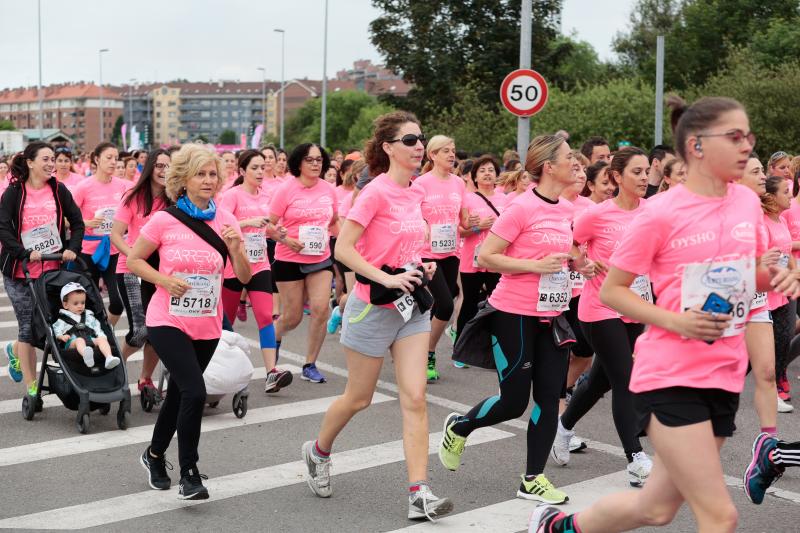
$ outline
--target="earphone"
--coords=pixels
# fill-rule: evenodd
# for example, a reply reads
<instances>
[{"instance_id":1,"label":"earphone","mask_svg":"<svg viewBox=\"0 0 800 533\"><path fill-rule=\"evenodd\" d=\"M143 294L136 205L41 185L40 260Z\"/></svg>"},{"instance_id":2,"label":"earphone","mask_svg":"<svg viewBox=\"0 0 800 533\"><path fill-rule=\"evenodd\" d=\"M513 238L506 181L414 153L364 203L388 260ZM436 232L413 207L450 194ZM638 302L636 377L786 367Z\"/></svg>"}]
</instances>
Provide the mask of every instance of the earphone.
<instances>
[{"instance_id":1,"label":"earphone","mask_svg":"<svg viewBox=\"0 0 800 533\"><path fill-rule=\"evenodd\" d=\"M694 146L695 150L700 153L702 153L702 146L700 142L701 141L697 141Z\"/></svg>"}]
</instances>

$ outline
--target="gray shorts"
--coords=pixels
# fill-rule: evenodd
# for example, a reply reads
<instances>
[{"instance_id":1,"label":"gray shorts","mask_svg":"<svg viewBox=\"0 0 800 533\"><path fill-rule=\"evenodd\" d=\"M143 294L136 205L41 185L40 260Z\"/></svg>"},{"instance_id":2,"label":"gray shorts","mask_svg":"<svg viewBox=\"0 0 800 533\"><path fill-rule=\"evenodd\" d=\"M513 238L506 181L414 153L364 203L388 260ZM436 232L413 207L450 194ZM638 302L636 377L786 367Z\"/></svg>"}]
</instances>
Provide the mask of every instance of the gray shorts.
<instances>
[{"instance_id":1,"label":"gray shorts","mask_svg":"<svg viewBox=\"0 0 800 533\"><path fill-rule=\"evenodd\" d=\"M33 318L33 299L30 288L25 286L24 280L20 279L13 279L7 276L3 276L3 282L6 293L10 301L18 323L18 341L31 344L33 340L32 324Z\"/></svg>"},{"instance_id":2,"label":"gray shorts","mask_svg":"<svg viewBox=\"0 0 800 533\"><path fill-rule=\"evenodd\" d=\"M409 322L404 322L401 314L397 310L369 304L352 294L347 301L342 319L342 331L340 341L342 345L365 355L375 357L383 357L396 340L422 333L430 332L430 310L421 315L416 304Z\"/></svg>"}]
</instances>

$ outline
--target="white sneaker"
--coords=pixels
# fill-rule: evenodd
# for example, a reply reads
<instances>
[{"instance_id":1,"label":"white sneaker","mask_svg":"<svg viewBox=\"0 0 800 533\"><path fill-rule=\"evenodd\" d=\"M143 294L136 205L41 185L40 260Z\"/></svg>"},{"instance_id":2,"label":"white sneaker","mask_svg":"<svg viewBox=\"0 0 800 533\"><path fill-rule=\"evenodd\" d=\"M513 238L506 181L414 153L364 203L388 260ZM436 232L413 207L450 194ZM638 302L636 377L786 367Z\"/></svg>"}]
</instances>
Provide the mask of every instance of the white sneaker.
<instances>
[{"instance_id":1,"label":"white sneaker","mask_svg":"<svg viewBox=\"0 0 800 533\"><path fill-rule=\"evenodd\" d=\"M627 470L629 478L629 482L632 487L642 487L649 476L652 468L652 462L645 452L632 453L633 461L627 465Z\"/></svg>"},{"instance_id":2,"label":"white sneaker","mask_svg":"<svg viewBox=\"0 0 800 533\"><path fill-rule=\"evenodd\" d=\"M119 365L120 361L121 360L117 357L111 357L105 359L105 368L109 370L114 368Z\"/></svg>"},{"instance_id":3,"label":"white sneaker","mask_svg":"<svg viewBox=\"0 0 800 533\"><path fill-rule=\"evenodd\" d=\"M313 449L316 441L306 441L302 447L302 457L308 469L308 474L306 478L307 484L314 494L320 497L327 498L332 495L332 488L330 482L330 475L331 459L321 459L315 456Z\"/></svg>"},{"instance_id":4,"label":"white sneaker","mask_svg":"<svg viewBox=\"0 0 800 533\"><path fill-rule=\"evenodd\" d=\"M790 403L783 401L779 396L777 399L777 411L780 413L789 413L793 412L794 408Z\"/></svg>"},{"instance_id":5,"label":"white sneaker","mask_svg":"<svg viewBox=\"0 0 800 533\"><path fill-rule=\"evenodd\" d=\"M570 440L569 445L569 449L571 453L578 452L583 450L587 448L587 444L579 437L575 435L573 435Z\"/></svg>"},{"instance_id":6,"label":"white sneaker","mask_svg":"<svg viewBox=\"0 0 800 533\"><path fill-rule=\"evenodd\" d=\"M408 518L413 520L422 519L427 519L432 521L453 511L453 502L447 498L439 498L433 494L428 486L423 484L417 491L409 495L408 504Z\"/></svg>"},{"instance_id":7,"label":"white sneaker","mask_svg":"<svg viewBox=\"0 0 800 533\"><path fill-rule=\"evenodd\" d=\"M88 346L83 349L82 357L83 361L87 367L92 368L94 365L94 351L92 347Z\"/></svg>"},{"instance_id":8,"label":"white sneaker","mask_svg":"<svg viewBox=\"0 0 800 533\"><path fill-rule=\"evenodd\" d=\"M563 466L567 465L570 459L570 442L574 435L574 431L568 430L562 425L560 418L559 417L557 431L551 450L551 456L556 464Z\"/></svg>"}]
</instances>

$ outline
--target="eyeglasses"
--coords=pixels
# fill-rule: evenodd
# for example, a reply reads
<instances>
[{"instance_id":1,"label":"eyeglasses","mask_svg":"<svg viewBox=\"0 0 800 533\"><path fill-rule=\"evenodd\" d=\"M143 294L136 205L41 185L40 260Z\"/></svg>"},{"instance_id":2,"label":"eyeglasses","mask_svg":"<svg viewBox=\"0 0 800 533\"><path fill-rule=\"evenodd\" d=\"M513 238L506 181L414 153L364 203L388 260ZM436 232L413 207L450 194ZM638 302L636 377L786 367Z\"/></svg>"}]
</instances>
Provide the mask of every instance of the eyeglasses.
<instances>
[{"instance_id":1,"label":"eyeglasses","mask_svg":"<svg viewBox=\"0 0 800 533\"><path fill-rule=\"evenodd\" d=\"M321 157L317 157L315 158L313 157L308 156L303 158L303 162L310 164L322 164L323 162L323 158Z\"/></svg>"},{"instance_id":2,"label":"eyeglasses","mask_svg":"<svg viewBox=\"0 0 800 533\"><path fill-rule=\"evenodd\" d=\"M72 153L71 149L67 147L58 147L55 149L55 153L58 154L62 153L71 155Z\"/></svg>"},{"instance_id":3,"label":"eyeglasses","mask_svg":"<svg viewBox=\"0 0 800 533\"><path fill-rule=\"evenodd\" d=\"M160 170L168 169L170 166L169 164L161 163L157 163L153 166L157 169Z\"/></svg>"},{"instance_id":4,"label":"eyeglasses","mask_svg":"<svg viewBox=\"0 0 800 533\"><path fill-rule=\"evenodd\" d=\"M406 146L412 147L416 145L418 141L424 145L427 140L424 134L414 135L416 134L406 134L400 138L391 140L386 142L392 143L401 142Z\"/></svg>"},{"instance_id":5,"label":"eyeglasses","mask_svg":"<svg viewBox=\"0 0 800 533\"><path fill-rule=\"evenodd\" d=\"M737 146L741 145L746 139L751 147L755 147L756 141L756 135L752 132L746 133L739 129L735 129L724 133L712 134L697 134L698 139L705 137L728 137L733 144Z\"/></svg>"}]
</instances>

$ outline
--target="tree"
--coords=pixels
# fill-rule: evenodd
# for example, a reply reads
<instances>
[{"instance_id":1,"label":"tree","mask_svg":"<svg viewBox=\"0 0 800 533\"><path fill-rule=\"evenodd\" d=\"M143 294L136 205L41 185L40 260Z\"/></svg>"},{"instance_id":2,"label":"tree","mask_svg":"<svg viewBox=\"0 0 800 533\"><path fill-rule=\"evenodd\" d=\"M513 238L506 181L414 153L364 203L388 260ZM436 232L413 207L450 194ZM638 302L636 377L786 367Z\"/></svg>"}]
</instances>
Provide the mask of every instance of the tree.
<instances>
[{"instance_id":1,"label":"tree","mask_svg":"<svg viewBox=\"0 0 800 533\"><path fill-rule=\"evenodd\" d=\"M348 130L346 145L339 147L345 149L363 149L364 144L373 135L373 124L375 119L381 115L391 112L395 109L387 104L378 103L362 108L359 112L358 116Z\"/></svg>"},{"instance_id":2,"label":"tree","mask_svg":"<svg viewBox=\"0 0 800 533\"><path fill-rule=\"evenodd\" d=\"M16 129L15 125L14 125L13 121L9 120L0 120L0 131L15 131Z\"/></svg>"},{"instance_id":3,"label":"tree","mask_svg":"<svg viewBox=\"0 0 800 533\"><path fill-rule=\"evenodd\" d=\"M790 20L774 19L764 31L755 35L748 46L747 53L762 65L773 67L800 57L800 17Z\"/></svg>"},{"instance_id":4,"label":"tree","mask_svg":"<svg viewBox=\"0 0 800 533\"><path fill-rule=\"evenodd\" d=\"M239 143L236 132L231 130L227 129L220 133L218 140L218 144L227 145L235 145Z\"/></svg>"},{"instance_id":5,"label":"tree","mask_svg":"<svg viewBox=\"0 0 800 533\"><path fill-rule=\"evenodd\" d=\"M124 119L122 115L119 115L116 120L114 126L112 130L111 142L118 146L123 146L121 129L124 122Z\"/></svg>"}]
</instances>

